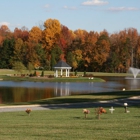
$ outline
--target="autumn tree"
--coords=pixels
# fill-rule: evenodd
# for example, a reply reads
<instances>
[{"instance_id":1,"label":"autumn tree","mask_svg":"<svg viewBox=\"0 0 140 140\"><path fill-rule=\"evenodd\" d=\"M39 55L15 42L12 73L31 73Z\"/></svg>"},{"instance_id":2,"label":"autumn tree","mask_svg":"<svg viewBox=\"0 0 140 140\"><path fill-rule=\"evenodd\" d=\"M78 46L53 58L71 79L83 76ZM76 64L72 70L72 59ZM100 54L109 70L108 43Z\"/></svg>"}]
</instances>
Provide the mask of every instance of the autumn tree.
<instances>
[{"instance_id":1,"label":"autumn tree","mask_svg":"<svg viewBox=\"0 0 140 140\"><path fill-rule=\"evenodd\" d=\"M122 61L118 58L120 58L120 53L119 55L121 45L120 40L118 33L115 33L111 35L110 38L110 49L109 58L107 59L106 66L106 70L109 72L117 72L118 70L119 65L121 62L119 61Z\"/></svg>"},{"instance_id":2,"label":"autumn tree","mask_svg":"<svg viewBox=\"0 0 140 140\"><path fill-rule=\"evenodd\" d=\"M75 70L78 66L79 68L82 60L83 60L82 55L82 50L78 49L77 49L73 51L73 59L74 61L72 62L72 66Z\"/></svg>"},{"instance_id":3,"label":"autumn tree","mask_svg":"<svg viewBox=\"0 0 140 140\"><path fill-rule=\"evenodd\" d=\"M10 32L10 30L7 25L2 25L0 28L0 34L1 36L8 37L8 36Z\"/></svg>"},{"instance_id":4,"label":"autumn tree","mask_svg":"<svg viewBox=\"0 0 140 140\"><path fill-rule=\"evenodd\" d=\"M22 30L18 28L15 28L13 34L14 38L16 39L21 38L22 40Z\"/></svg>"},{"instance_id":5,"label":"autumn tree","mask_svg":"<svg viewBox=\"0 0 140 140\"><path fill-rule=\"evenodd\" d=\"M136 64L137 68L140 68L140 36L138 36L138 38L136 46Z\"/></svg>"},{"instance_id":6,"label":"autumn tree","mask_svg":"<svg viewBox=\"0 0 140 140\"><path fill-rule=\"evenodd\" d=\"M77 69L78 70L82 67L84 66L81 65L83 60L82 61L83 57L83 50L84 52L83 48L85 43L85 37L87 33L85 30L79 30L81 29L74 31L73 34L73 41L71 41L71 45L68 46L67 51L68 52L72 52L73 56L72 62L73 61L71 65L73 68L73 69Z\"/></svg>"},{"instance_id":7,"label":"autumn tree","mask_svg":"<svg viewBox=\"0 0 140 140\"><path fill-rule=\"evenodd\" d=\"M96 60L93 59L94 55L94 51L95 49L98 36L98 33L93 31L90 31L85 37L85 42L82 52L83 50L83 55L82 53L83 57L84 67L85 67L84 71L90 71L88 70L93 71L94 71L94 67L93 69L94 65L94 61Z\"/></svg>"},{"instance_id":8,"label":"autumn tree","mask_svg":"<svg viewBox=\"0 0 140 140\"><path fill-rule=\"evenodd\" d=\"M3 36L0 35L0 45L2 45L4 39Z\"/></svg>"},{"instance_id":9,"label":"autumn tree","mask_svg":"<svg viewBox=\"0 0 140 140\"><path fill-rule=\"evenodd\" d=\"M12 34L10 30L7 25L2 25L0 28L0 45L2 45L3 41L6 39L11 39L12 38Z\"/></svg>"},{"instance_id":10,"label":"autumn tree","mask_svg":"<svg viewBox=\"0 0 140 140\"><path fill-rule=\"evenodd\" d=\"M103 63L106 62L109 55L110 48L109 37L107 32L106 31L102 31L104 32L101 32L98 38L96 44L96 48L95 46L93 52L94 50L93 59L93 60L96 65L96 68L98 65L98 67L102 66Z\"/></svg>"},{"instance_id":11,"label":"autumn tree","mask_svg":"<svg viewBox=\"0 0 140 140\"><path fill-rule=\"evenodd\" d=\"M79 29L75 31L74 32L76 36L75 37L76 39L81 41L81 45L85 44L85 40L86 42L85 37L88 33L86 30L83 30Z\"/></svg>"},{"instance_id":12,"label":"autumn tree","mask_svg":"<svg viewBox=\"0 0 140 140\"><path fill-rule=\"evenodd\" d=\"M32 27L32 28L29 32L29 37L28 41L33 43L37 44L41 43L42 37L42 32L40 28L36 26Z\"/></svg>"},{"instance_id":13,"label":"autumn tree","mask_svg":"<svg viewBox=\"0 0 140 140\"><path fill-rule=\"evenodd\" d=\"M24 41L28 41L29 36L29 32L27 27L24 26L21 28L22 32L22 40Z\"/></svg>"},{"instance_id":14,"label":"autumn tree","mask_svg":"<svg viewBox=\"0 0 140 140\"><path fill-rule=\"evenodd\" d=\"M122 31L123 35L120 36L120 44L121 42L120 47L119 57L120 59L120 64L119 68L122 72L126 72L130 65L131 55L131 50L132 50L130 46L130 40L127 36L126 32L124 31Z\"/></svg>"},{"instance_id":15,"label":"autumn tree","mask_svg":"<svg viewBox=\"0 0 140 140\"><path fill-rule=\"evenodd\" d=\"M38 46L34 46L34 44L30 42L27 42L26 45L26 50L27 48L26 55L26 61L27 65L29 62L36 68L40 67L40 62L38 58L39 56L37 54L35 47L36 47Z\"/></svg>"},{"instance_id":16,"label":"autumn tree","mask_svg":"<svg viewBox=\"0 0 140 140\"><path fill-rule=\"evenodd\" d=\"M61 25L59 21L55 19L49 19L45 21L44 24L45 29L43 31L43 38L42 36L43 40L43 47L49 52L51 51L52 47L56 44L57 44L60 34L61 30Z\"/></svg>"},{"instance_id":17,"label":"autumn tree","mask_svg":"<svg viewBox=\"0 0 140 140\"><path fill-rule=\"evenodd\" d=\"M137 29L133 28L129 28L128 30L127 28L127 37L129 38L130 42L129 46L131 47L131 66L133 67L137 67L137 57L136 59L137 53L137 48L136 47L138 38L138 34Z\"/></svg>"},{"instance_id":18,"label":"autumn tree","mask_svg":"<svg viewBox=\"0 0 140 140\"><path fill-rule=\"evenodd\" d=\"M47 19L43 25L40 21L41 25L40 28L36 26L32 27L30 31L24 26L20 29L16 28L12 33L8 27L9 26L4 25L0 26L0 68L12 68L16 62L21 63L29 69L39 68L48 70L52 70L53 65L60 59L66 61L71 67L72 65L73 70L80 71L92 71L115 72L126 72L130 66L140 68L140 36L136 28L130 28L111 34L110 34L105 30L99 33L94 31L87 32L86 30L78 29L74 31L70 30L69 28L64 25L61 25L59 21L55 19ZM42 25L44 26L42 29Z\"/></svg>"},{"instance_id":19,"label":"autumn tree","mask_svg":"<svg viewBox=\"0 0 140 140\"><path fill-rule=\"evenodd\" d=\"M130 44L131 44L130 39L128 36L128 34L127 30L123 30L118 33L114 34L112 34L110 38L111 46L110 55L110 59L111 65L109 65L113 68L114 66L114 71L121 72L126 72L129 67L130 67L131 63L131 56L132 48Z\"/></svg>"},{"instance_id":20,"label":"autumn tree","mask_svg":"<svg viewBox=\"0 0 140 140\"><path fill-rule=\"evenodd\" d=\"M29 36L27 44L26 42L27 46L27 50L26 59L27 63L31 63L33 66L37 68L38 67L42 66L41 61L40 63L41 59L40 61L41 58L40 58L42 54L40 54L41 50L43 49L41 44L42 36L42 32L40 28L36 26L34 26L29 32Z\"/></svg>"},{"instance_id":21,"label":"autumn tree","mask_svg":"<svg viewBox=\"0 0 140 140\"><path fill-rule=\"evenodd\" d=\"M61 30L59 42L59 45L65 55L66 53L68 48L71 44L74 38L74 36L75 36L73 31L68 29L69 28L63 25L61 25Z\"/></svg>"},{"instance_id":22,"label":"autumn tree","mask_svg":"<svg viewBox=\"0 0 140 140\"><path fill-rule=\"evenodd\" d=\"M27 28L26 28L24 25L21 29L17 28L14 29L14 31L13 35L15 39L21 38L23 41L27 41L29 36L29 32Z\"/></svg>"}]
</instances>

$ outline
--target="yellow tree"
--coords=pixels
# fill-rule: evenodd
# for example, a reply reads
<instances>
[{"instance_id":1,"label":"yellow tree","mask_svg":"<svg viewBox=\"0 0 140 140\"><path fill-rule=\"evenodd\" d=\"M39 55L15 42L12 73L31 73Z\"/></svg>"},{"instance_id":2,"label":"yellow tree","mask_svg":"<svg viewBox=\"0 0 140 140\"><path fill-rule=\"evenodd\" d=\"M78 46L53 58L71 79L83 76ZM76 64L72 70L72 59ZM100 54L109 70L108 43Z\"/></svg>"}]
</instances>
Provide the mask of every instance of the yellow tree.
<instances>
[{"instance_id":1,"label":"yellow tree","mask_svg":"<svg viewBox=\"0 0 140 140\"><path fill-rule=\"evenodd\" d=\"M78 64L76 60L75 59L72 63L73 70L75 70L78 66Z\"/></svg>"},{"instance_id":2,"label":"yellow tree","mask_svg":"<svg viewBox=\"0 0 140 140\"><path fill-rule=\"evenodd\" d=\"M84 62L84 66L87 68L91 66L91 63L94 63L93 56L94 58L94 49L95 49L98 36L98 33L91 31L86 35L86 39L84 40L86 40L83 50L83 56Z\"/></svg>"},{"instance_id":3,"label":"yellow tree","mask_svg":"<svg viewBox=\"0 0 140 140\"><path fill-rule=\"evenodd\" d=\"M82 59L82 51L79 49L75 49L77 50L73 51L73 55L74 59L72 60L74 60L72 64L72 66L75 70L77 68L79 64Z\"/></svg>"},{"instance_id":4,"label":"yellow tree","mask_svg":"<svg viewBox=\"0 0 140 140\"><path fill-rule=\"evenodd\" d=\"M42 31L39 27L35 26L30 30L29 35L29 42L36 43L37 44L41 42L42 36Z\"/></svg>"},{"instance_id":5,"label":"yellow tree","mask_svg":"<svg viewBox=\"0 0 140 140\"><path fill-rule=\"evenodd\" d=\"M61 25L59 21L55 19L49 19L45 21L44 24L45 29L43 31L43 41L42 39L43 43L43 47L47 50L46 51L50 53L51 50L55 43L56 45L57 43L60 35L61 29Z\"/></svg>"},{"instance_id":6,"label":"yellow tree","mask_svg":"<svg viewBox=\"0 0 140 140\"><path fill-rule=\"evenodd\" d=\"M83 57L84 52L87 51L85 48L86 37L88 33L88 32L84 30L79 29L75 31L74 32L74 39L70 47L69 46L69 50L70 50L72 51L74 56L75 56L75 61L76 61L78 65L77 64L77 68L81 68L84 69L83 64L84 62L82 61L85 61L85 57Z\"/></svg>"},{"instance_id":7,"label":"yellow tree","mask_svg":"<svg viewBox=\"0 0 140 140\"><path fill-rule=\"evenodd\" d=\"M42 49L40 43L41 43L42 37L42 31L39 27L35 26L30 30L29 35L29 37L27 45L28 46L27 49L27 53L26 58L29 65L30 62L33 66L34 64L34 67L39 67L41 65L40 62L40 56L37 54L41 52L37 49L40 48L41 51Z\"/></svg>"},{"instance_id":8,"label":"yellow tree","mask_svg":"<svg viewBox=\"0 0 140 140\"><path fill-rule=\"evenodd\" d=\"M106 62L108 55L109 57L110 48L109 37L107 32L106 31L102 31L104 32L101 32L99 37L96 43L96 46L94 50L94 54L93 58L94 56L94 61L99 65L97 66L101 66L104 62Z\"/></svg>"},{"instance_id":9,"label":"yellow tree","mask_svg":"<svg viewBox=\"0 0 140 140\"><path fill-rule=\"evenodd\" d=\"M76 36L76 40L80 40L81 45L85 44L85 40L86 42L85 37L87 36L88 32L84 30L79 29L74 32Z\"/></svg>"},{"instance_id":10,"label":"yellow tree","mask_svg":"<svg viewBox=\"0 0 140 140\"><path fill-rule=\"evenodd\" d=\"M79 49L76 50L72 53L74 54L76 59L78 62L82 60L82 51Z\"/></svg>"}]
</instances>

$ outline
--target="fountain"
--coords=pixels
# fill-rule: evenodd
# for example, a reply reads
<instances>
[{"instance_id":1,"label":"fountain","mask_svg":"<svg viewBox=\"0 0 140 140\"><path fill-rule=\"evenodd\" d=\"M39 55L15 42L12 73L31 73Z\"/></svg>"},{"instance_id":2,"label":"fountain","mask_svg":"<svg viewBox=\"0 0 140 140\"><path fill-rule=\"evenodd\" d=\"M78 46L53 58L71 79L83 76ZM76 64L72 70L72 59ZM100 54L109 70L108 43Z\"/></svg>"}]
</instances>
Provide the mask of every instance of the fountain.
<instances>
[{"instance_id":1,"label":"fountain","mask_svg":"<svg viewBox=\"0 0 140 140\"><path fill-rule=\"evenodd\" d=\"M130 76L131 73L133 77L133 79L136 79L139 73L140 73L140 69L131 67L128 69L128 72L129 76ZM128 78L128 77L127 76L127 78ZM130 77L129 77L129 78L130 78Z\"/></svg>"}]
</instances>

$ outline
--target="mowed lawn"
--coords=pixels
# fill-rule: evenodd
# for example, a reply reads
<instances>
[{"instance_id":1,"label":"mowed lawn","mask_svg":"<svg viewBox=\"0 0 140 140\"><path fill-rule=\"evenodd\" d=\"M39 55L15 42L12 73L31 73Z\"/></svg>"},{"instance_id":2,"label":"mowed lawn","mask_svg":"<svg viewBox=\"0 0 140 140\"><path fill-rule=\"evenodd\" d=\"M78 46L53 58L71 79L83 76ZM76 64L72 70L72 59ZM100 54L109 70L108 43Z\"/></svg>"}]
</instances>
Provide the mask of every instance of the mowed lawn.
<instances>
[{"instance_id":1,"label":"mowed lawn","mask_svg":"<svg viewBox=\"0 0 140 140\"><path fill-rule=\"evenodd\" d=\"M0 113L0 140L140 140L140 107L129 107L129 113L124 113L124 107L116 107L114 112L112 115L109 111L109 108L105 108L108 114L102 114L100 120L97 119L95 113L95 107L92 108L86 108L90 110L90 114L88 114L87 118L84 118L83 109L66 109L46 110L42 110L38 111L32 110L30 117L24 110L19 112L6 112Z\"/></svg>"}]
</instances>

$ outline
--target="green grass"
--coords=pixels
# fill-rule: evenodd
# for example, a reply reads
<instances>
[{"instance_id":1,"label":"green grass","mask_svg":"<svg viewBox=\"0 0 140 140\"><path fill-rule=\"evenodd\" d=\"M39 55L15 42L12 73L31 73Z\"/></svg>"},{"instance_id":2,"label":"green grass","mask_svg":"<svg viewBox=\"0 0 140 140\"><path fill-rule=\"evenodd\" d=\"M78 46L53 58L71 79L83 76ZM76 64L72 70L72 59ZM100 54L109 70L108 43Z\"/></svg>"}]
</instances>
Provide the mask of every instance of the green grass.
<instances>
[{"instance_id":1,"label":"green grass","mask_svg":"<svg viewBox=\"0 0 140 140\"><path fill-rule=\"evenodd\" d=\"M24 110L19 112L6 112L0 113L0 128L1 126L0 133L0 140L6 139L7 140L63 140L138 140L140 137L139 128L140 130L140 111L138 107L129 107L130 113L124 113L124 108L115 108L114 114L110 114L109 109L110 108L104 108L107 110L107 114L103 114L101 115L101 119L99 121L95 116L95 111L94 113L95 108L94 107L92 108L87 108L91 111L90 112L85 120L84 115L81 109L68 109L54 110L36 111L32 111L30 116L27 115Z\"/></svg>"},{"instance_id":2,"label":"green grass","mask_svg":"<svg viewBox=\"0 0 140 140\"><path fill-rule=\"evenodd\" d=\"M129 74L127 73L114 73L100 72L86 72L86 74L93 74L93 76L126 76ZM0 69L0 75L11 75L9 74L13 75L16 74L20 74L20 73L16 71L11 69L12 70L8 69ZM54 71L44 71L44 75L54 75ZM22 74L27 74L34 73L35 69L34 71L33 69L30 73L28 70L24 70L23 69ZM77 72L77 76L78 75L80 76L84 74L84 72ZM41 74L42 72L42 70L36 70L38 72ZM71 71L70 73L74 75L75 75L75 72Z\"/></svg>"},{"instance_id":3,"label":"green grass","mask_svg":"<svg viewBox=\"0 0 140 140\"><path fill-rule=\"evenodd\" d=\"M22 75L18 72L14 70L4 69L0 69L0 79L6 80L21 81L38 81L45 82L43 81L56 82L89 82L89 81L88 77L83 77L81 76L85 73L83 72L79 72L77 73L78 77L76 78L63 78L65 77L61 78L47 78L47 76L54 75L54 71L44 71L44 73L45 77L41 78L35 77L21 77L20 75ZM97 82L104 82L104 80L100 78L96 78L99 76L124 76L122 77L128 76L128 74L126 73L112 73L96 72L86 72L86 74L91 74L96 77L94 79L90 79L90 81ZM22 74L31 74L31 73L33 74L35 70L32 70L30 73L28 70L24 70L23 69ZM41 76L42 71L40 70L36 70ZM74 75L75 75L75 72L71 72L73 71L69 72ZM14 76L16 74L20 76ZM129 76L132 76L132 73L131 75L129 74Z\"/></svg>"},{"instance_id":4,"label":"green grass","mask_svg":"<svg viewBox=\"0 0 140 140\"><path fill-rule=\"evenodd\" d=\"M93 82L104 82L106 81L100 78L89 79L88 77L79 77L75 78L67 77L52 78L42 77L28 77L14 76L0 75L0 79L3 79L3 81L31 81L38 82L36 81L43 82L90 82L88 81Z\"/></svg>"}]
</instances>

